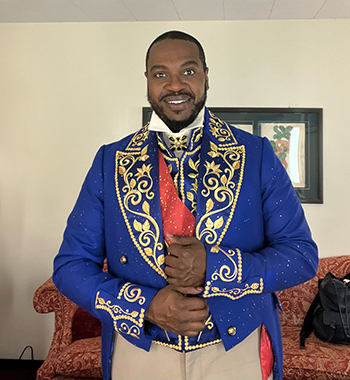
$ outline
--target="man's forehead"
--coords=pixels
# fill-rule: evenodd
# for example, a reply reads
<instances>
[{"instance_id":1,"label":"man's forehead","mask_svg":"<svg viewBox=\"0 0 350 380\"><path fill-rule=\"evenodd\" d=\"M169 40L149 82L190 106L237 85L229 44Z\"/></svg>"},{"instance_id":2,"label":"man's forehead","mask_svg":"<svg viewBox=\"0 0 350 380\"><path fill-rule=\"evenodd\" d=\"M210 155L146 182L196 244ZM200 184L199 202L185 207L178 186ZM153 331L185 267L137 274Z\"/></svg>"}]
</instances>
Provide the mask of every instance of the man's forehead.
<instances>
[{"instance_id":1,"label":"man's forehead","mask_svg":"<svg viewBox=\"0 0 350 380\"><path fill-rule=\"evenodd\" d=\"M199 65L200 63L199 50L195 43L189 41L183 40L165 39L154 44L151 48L149 54L149 59L148 66L149 68L155 65L162 65L166 62L178 62L183 61L182 64L186 62L195 62Z\"/></svg>"}]
</instances>

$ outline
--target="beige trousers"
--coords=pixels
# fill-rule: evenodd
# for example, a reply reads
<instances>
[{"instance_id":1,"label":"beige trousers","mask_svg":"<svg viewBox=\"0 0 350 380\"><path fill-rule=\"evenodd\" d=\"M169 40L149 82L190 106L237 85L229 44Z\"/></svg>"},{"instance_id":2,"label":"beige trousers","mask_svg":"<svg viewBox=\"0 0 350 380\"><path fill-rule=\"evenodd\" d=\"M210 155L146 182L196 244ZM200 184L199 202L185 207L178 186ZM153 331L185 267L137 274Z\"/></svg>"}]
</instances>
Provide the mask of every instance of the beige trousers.
<instances>
[{"instance_id":1,"label":"beige trousers","mask_svg":"<svg viewBox=\"0 0 350 380\"><path fill-rule=\"evenodd\" d=\"M149 353L131 344L127 341L119 334L115 334L114 349L112 361L112 380L262 380L259 352L260 340L260 328L258 328L239 344L229 351L225 351L223 344L221 343L185 353L176 351L170 348L152 343Z\"/></svg>"}]
</instances>

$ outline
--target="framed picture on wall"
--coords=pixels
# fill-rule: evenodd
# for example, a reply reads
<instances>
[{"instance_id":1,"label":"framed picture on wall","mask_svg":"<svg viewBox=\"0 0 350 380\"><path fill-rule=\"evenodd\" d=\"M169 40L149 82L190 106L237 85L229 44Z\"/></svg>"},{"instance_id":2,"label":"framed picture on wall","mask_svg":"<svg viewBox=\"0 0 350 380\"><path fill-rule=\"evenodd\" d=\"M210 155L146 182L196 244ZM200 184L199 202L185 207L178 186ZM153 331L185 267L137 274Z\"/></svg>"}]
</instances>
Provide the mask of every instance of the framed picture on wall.
<instances>
[{"instance_id":1,"label":"framed picture on wall","mask_svg":"<svg viewBox=\"0 0 350 380\"><path fill-rule=\"evenodd\" d=\"M323 165L322 134L323 112L322 108L236 108L208 107L217 117L236 127L253 134L265 137L269 140L274 151L289 175L295 190L302 204L303 203L323 203ZM149 121L152 111L150 107L143 107L143 125Z\"/></svg>"}]
</instances>

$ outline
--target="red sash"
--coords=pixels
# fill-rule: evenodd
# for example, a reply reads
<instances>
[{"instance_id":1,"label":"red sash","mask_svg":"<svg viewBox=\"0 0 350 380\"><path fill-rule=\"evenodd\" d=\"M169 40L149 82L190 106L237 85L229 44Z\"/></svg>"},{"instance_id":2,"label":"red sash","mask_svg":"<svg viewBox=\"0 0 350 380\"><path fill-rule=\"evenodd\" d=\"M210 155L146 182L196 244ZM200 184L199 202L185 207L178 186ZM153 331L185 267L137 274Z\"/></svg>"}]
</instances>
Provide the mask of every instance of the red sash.
<instances>
[{"instance_id":1,"label":"red sash","mask_svg":"<svg viewBox=\"0 0 350 380\"><path fill-rule=\"evenodd\" d=\"M160 151L158 151L159 161L159 186L160 196L161 212L164 236L166 239L166 233L170 233L174 235L185 236L193 236L195 227L195 217L185 205L178 196L174 186L173 180L167 167L164 159Z\"/></svg>"},{"instance_id":2,"label":"red sash","mask_svg":"<svg viewBox=\"0 0 350 380\"><path fill-rule=\"evenodd\" d=\"M180 199L174 186L173 180L167 167L164 159L160 151L158 151L159 165L159 186L161 210L162 221L164 236L166 240L166 233L170 233L174 235L185 236L193 236L195 228L195 217ZM272 373L274 358L270 339L266 331L265 326L262 326L260 340L260 357L263 380L267 380Z\"/></svg>"}]
</instances>

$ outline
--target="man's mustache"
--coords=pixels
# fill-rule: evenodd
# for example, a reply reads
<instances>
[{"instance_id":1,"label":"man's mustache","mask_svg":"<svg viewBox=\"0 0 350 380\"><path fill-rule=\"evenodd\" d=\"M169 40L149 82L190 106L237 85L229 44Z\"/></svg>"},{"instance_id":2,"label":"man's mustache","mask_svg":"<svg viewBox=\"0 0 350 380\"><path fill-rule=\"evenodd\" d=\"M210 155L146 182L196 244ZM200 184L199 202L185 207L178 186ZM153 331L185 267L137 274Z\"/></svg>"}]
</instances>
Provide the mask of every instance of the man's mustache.
<instances>
[{"instance_id":1,"label":"man's mustache","mask_svg":"<svg viewBox=\"0 0 350 380\"><path fill-rule=\"evenodd\" d=\"M163 96L158 100L161 101L162 101L170 97L179 96L187 96L192 99L195 99L194 95L192 93L186 92L180 91L182 92L175 92L169 93Z\"/></svg>"}]
</instances>

